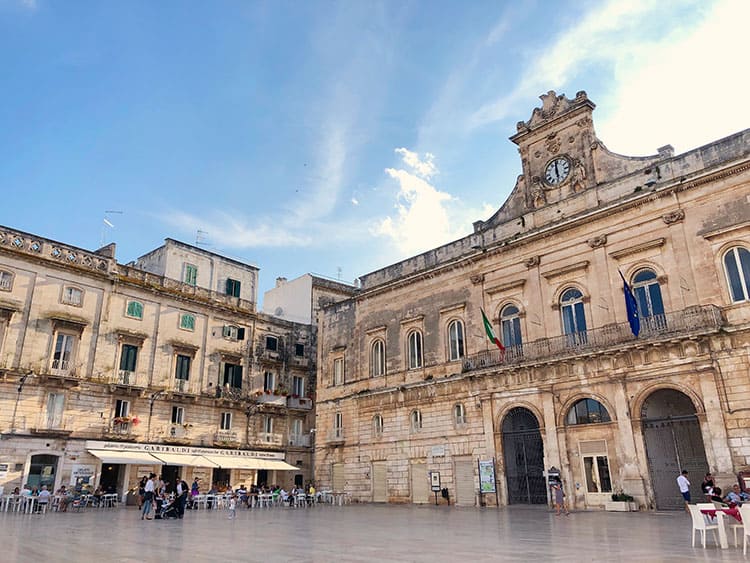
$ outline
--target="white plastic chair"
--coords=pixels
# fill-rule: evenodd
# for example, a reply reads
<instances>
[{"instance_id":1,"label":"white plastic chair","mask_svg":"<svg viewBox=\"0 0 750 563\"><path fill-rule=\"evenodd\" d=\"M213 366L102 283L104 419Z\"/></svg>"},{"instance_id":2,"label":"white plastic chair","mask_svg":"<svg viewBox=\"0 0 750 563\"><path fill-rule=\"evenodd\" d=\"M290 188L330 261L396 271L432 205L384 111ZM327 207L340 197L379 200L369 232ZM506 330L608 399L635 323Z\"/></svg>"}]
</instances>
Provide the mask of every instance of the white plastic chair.
<instances>
[{"instance_id":1,"label":"white plastic chair","mask_svg":"<svg viewBox=\"0 0 750 563\"><path fill-rule=\"evenodd\" d=\"M696 505L688 505L692 520L692 546L695 547L695 531L700 531L701 535L702 545L705 550L706 546L706 531L711 530L714 536L714 541L718 546L719 542L716 532L718 529L718 524L709 524L706 517L700 512L700 504ZM703 508L715 509L712 504L708 503L708 506Z\"/></svg>"},{"instance_id":2,"label":"white plastic chair","mask_svg":"<svg viewBox=\"0 0 750 563\"><path fill-rule=\"evenodd\" d=\"M739 508L741 514L743 527L743 555L747 555L747 548L748 538L750 535L750 505L746 504Z\"/></svg>"}]
</instances>

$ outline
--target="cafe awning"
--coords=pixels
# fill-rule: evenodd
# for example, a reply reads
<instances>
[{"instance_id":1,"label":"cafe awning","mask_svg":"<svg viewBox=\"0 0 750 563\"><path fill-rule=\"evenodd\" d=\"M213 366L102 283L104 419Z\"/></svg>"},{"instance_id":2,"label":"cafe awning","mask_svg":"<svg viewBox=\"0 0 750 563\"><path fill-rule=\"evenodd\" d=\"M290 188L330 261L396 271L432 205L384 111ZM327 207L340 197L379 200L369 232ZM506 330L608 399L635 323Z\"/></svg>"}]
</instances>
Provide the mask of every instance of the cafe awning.
<instances>
[{"instance_id":1,"label":"cafe awning","mask_svg":"<svg viewBox=\"0 0 750 563\"><path fill-rule=\"evenodd\" d=\"M298 470L298 468L280 460L275 460L227 456L203 455L207 459L222 468L229 469L247 469L258 470L262 469L269 470Z\"/></svg>"},{"instance_id":2,"label":"cafe awning","mask_svg":"<svg viewBox=\"0 0 750 563\"><path fill-rule=\"evenodd\" d=\"M103 463L120 464L134 464L153 465L157 464L162 465L162 461L149 454L144 452L122 451L116 451L89 449L88 452L100 459Z\"/></svg>"},{"instance_id":3,"label":"cafe awning","mask_svg":"<svg viewBox=\"0 0 750 563\"><path fill-rule=\"evenodd\" d=\"M165 464L170 465L174 465L198 467L218 467L218 465L212 462L204 456L200 455L165 453L153 453L152 456L158 459Z\"/></svg>"}]
</instances>

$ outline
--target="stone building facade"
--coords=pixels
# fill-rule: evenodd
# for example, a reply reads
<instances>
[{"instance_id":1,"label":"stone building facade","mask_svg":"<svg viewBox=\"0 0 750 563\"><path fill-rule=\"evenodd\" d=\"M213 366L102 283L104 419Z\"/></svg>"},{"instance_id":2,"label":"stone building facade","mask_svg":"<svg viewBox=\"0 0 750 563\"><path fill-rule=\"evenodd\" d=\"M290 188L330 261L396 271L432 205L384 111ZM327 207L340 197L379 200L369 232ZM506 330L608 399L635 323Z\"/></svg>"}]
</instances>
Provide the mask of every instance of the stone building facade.
<instances>
[{"instance_id":1,"label":"stone building facade","mask_svg":"<svg viewBox=\"0 0 750 563\"><path fill-rule=\"evenodd\" d=\"M200 478L205 491L211 484L302 483L312 478L311 434L315 383L314 344L310 324L292 322L256 312L258 268L168 238L161 247L128 265L116 263L114 244L93 252L0 226L0 483L6 490L24 483L57 487L85 481L124 493L147 471L161 472L166 480Z\"/></svg>"},{"instance_id":2,"label":"stone building facade","mask_svg":"<svg viewBox=\"0 0 750 563\"><path fill-rule=\"evenodd\" d=\"M426 503L435 500L430 485L439 483L459 505L548 503L548 472L558 471L574 508L601 508L617 491L629 494L643 508L680 508L682 501L674 481L682 467L689 470L696 497L703 473L711 469L723 487L737 481L738 472L750 469L750 129L677 156L669 145L649 157L627 157L610 152L596 136L592 118L594 105L583 91L571 99L550 91L528 121L520 121L511 140L518 145L523 170L506 202L488 221L476 221L472 235L361 277L361 290L352 298L325 308L320 318L318 348L316 476L320 486L346 491L359 501ZM638 306L639 334L629 325L623 281L627 282ZM482 317L482 308L505 350L490 342ZM488 468L485 490L498 492L480 496L480 461Z\"/></svg>"}]
</instances>

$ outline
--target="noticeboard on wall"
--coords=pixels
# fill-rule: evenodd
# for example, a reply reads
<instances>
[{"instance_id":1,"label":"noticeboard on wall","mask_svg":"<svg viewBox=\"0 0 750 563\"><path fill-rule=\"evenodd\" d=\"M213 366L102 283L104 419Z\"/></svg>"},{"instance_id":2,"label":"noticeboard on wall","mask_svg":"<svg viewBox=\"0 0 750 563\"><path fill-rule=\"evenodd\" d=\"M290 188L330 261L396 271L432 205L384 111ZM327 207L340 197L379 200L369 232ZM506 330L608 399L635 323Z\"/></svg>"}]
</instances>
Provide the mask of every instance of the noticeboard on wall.
<instances>
[{"instance_id":1,"label":"noticeboard on wall","mask_svg":"<svg viewBox=\"0 0 750 563\"><path fill-rule=\"evenodd\" d=\"M480 488L480 493L496 493L495 476L495 471L494 460L478 460Z\"/></svg>"}]
</instances>

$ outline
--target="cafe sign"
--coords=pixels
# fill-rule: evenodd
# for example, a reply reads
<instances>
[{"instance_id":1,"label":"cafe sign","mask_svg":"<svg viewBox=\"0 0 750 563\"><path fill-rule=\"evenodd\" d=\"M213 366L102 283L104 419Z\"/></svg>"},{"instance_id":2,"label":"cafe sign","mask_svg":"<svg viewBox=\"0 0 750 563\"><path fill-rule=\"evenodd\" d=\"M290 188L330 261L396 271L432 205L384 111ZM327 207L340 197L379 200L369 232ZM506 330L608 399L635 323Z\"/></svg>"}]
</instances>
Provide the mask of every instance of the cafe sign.
<instances>
[{"instance_id":1,"label":"cafe sign","mask_svg":"<svg viewBox=\"0 0 750 563\"><path fill-rule=\"evenodd\" d=\"M188 455L204 455L219 456L275 460L284 460L284 452L237 450L174 445L153 443L129 443L87 440L86 449L113 451L141 452L152 454L166 453Z\"/></svg>"}]
</instances>

